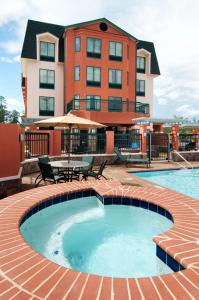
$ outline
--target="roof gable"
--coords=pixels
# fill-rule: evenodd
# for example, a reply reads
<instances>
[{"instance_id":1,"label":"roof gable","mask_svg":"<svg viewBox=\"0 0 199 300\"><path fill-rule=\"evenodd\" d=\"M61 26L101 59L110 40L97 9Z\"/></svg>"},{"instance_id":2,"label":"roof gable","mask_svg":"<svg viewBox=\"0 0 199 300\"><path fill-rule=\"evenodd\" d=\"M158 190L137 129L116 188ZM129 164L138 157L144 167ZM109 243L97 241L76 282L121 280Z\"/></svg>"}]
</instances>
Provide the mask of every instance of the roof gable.
<instances>
[{"instance_id":1,"label":"roof gable","mask_svg":"<svg viewBox=\"0 0 199 300\"><path fill-rule=\"evenodd\" d=\"M121 34L125 35L131 39L134 39L132 40L137 41L137 39L133 36L124 30L107 19L105 18L99 18L101 19L97 19L85 22L78 23L66 26L65 28L66 30L70 28L74 28L87 27L91 25L97 24L99 23L103 23L103 22L108 24L114 29L118 32L123 33Z\"/></svg>"},{"instance_id":2,"label":"roof gable","mask_svg":"<svg viewBox=\"0 0 199 300\"><path fill-rule=\"evenodd\" d=\"M28 20L22 51L21 56L22 58L37 59L36 39L36 35L48 32L55 36L59 39L59 61L64 63L64 43L63 34L67 29L72 28L76 28L85 27L96 24L101 23L106 23L111 26L114 30L118 31L122 34L137 42L137 49L144 49L151 53L151 74L160 75L160 72L154 45L153 43L136 39L136 38L105 18L99 18L101 19L91 20L92 21L78 23L66 26L59 25L30 20Z\"/></svg>"}]
</instances>

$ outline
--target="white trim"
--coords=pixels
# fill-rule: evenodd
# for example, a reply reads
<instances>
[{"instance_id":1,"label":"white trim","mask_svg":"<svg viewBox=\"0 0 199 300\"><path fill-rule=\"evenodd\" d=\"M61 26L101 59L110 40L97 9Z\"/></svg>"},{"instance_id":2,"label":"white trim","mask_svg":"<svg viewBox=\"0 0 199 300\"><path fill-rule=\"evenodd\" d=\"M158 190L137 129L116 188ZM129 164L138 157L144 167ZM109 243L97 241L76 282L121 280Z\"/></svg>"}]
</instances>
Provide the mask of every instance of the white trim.
<instances>
[{"instance_id":1,"label":"white trim","mask_svg":"<svg viewBox=\"0 0 199 300\"><path fill-rule=\"evenodd\" d=\"M49 32L45 32L43 33L37 34L36 37L44 37L42 36L46 37L44 36L49 36L54 39L57 40L59 39L54 35Z\"/></svg>"},{"instance_id":2,"label":"white trim","mask_svg":"<svg viewBox=\"0 0 199 300\"><path fill-rule=\"evenodd\" d=\"M47 39L49 38L53 40L54 42L55 40L55 62L57 63L59 61L58 56L59 38L58 38L52 34L48 32L44 32L46 33L37 34L36 37L36 43L37 59L39 62L40 58L40 41L41 41L45 42L45 38Z\"/></svg>"},{"instance_id":3,"label":"white trim","mask_svg":"<svg viewBox=\"0 0 199 300\"><path fill-rule=\"evenodd\" d=\"M137 53L142 51L149 55L151 55L151 53L145 49L143 48L141 48L137 50Z\"/></svg>"}]
</instances>

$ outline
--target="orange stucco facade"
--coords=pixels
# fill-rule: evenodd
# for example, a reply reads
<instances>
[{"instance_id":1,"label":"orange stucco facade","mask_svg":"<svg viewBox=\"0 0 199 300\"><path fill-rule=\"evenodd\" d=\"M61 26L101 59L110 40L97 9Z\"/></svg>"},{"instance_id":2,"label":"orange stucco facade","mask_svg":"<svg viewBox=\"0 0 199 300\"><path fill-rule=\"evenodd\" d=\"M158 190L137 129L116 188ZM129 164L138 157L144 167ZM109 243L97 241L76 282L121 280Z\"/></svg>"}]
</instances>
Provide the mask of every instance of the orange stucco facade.
<instances>
[{"instance_id":1,"label":"orange stucco facade","mask_svg":"<svg viewBox=\"0 0 199 300\"><path fill-rule=\"evenodd\" d=\"M1 141L0 154L0 178L3 177L15 176L18 174L20 166L20 162L24 160L24 142L20 140L20 134L23 133L24 135L24 129L20 128L21 127L17 124L0 124L0 137Z\"/></svg>"},{"instance_id":2,"label":"orange stucco facade","mask_svg":"<svg viewBox=\"0 0 199 300\"><path fill-rule=\"evenodd\" d=\"M74 29L70 28L65 31L65 99L66 105L78 94L81 99L86 99L86 95L95 95L100 96L102 100L106 100L110 97L121 97L123 101L129 100L130 101L135 101L136 97L136 90L135 86L136 80L136 41L112 27L113 26L108 25L108 30L104 32L99 29L99 22L95 24L89 25ZM132 118L143 116L140 114L135 114L133 108L131 112L116 112L100 111L101 112L81 110L83 109L73 111L73 113L83 116L102 123L111 124L132 124ZM86 71L88 66L99 67L101 71L101 87L91 87L86 84L87 76ZM87 38L96 38L101 40L101 58L93 58L87 57ZM122 89L109 88L109 69L122 70ZM119 42L122 43L122 61L113 61L109 59L109 41ZM75 52L75 37L81 37L81 52ZM74 66L80 66L80 80L75 82L74 78Z\"/></svg>"}]
</instances>

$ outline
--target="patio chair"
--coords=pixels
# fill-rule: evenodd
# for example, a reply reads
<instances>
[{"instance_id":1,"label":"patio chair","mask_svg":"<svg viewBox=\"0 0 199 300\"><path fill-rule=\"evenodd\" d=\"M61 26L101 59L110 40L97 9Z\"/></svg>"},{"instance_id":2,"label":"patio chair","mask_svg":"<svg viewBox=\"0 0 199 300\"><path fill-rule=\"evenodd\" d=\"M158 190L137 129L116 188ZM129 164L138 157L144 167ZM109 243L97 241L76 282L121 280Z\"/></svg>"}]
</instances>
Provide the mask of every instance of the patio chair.
<instances>
[{"instance_id":1,"label":"patio chair","mask_svg":"<svg viewBox=\"0 0 199 300\"><path fill-rule=\"evenodd\" d=\"M114 152L116 153L118 160L124 162L126 165L130 163L133 164L142 163L147 165L147 168L150 167L150 162L148 158L131 158L128 156L126 156L122 155L122 154L118 147L115 147Z\"/></svg>"},{"instance_id":2,"label":"patio chair","mask_svg":"<svg viewBox=\"0 0 199 300\"><path fill-rule=\"evenodd\" d=\"M82 181L83 179L87 180L88 177L93 177L97 180L100 180L102 176L104 179L108 179L102 174L104 170L107 163L107 160L105 160L100 166L99 170L96 172L91 171L87 170L86 173L85 171L82 177Z\"/></svg>"},{"instance_id":3,"label":"patio chair","mask_svg":"<svg viewBox=\"0 0 199 300\"><path fill-rule=\"evenodd\" d=\"M38 157L38 162L42 163L47 164L51 161L50 160L49 156L41 156L43 157ZM53 167L53 173L56 175L62 175L62 172L58 172L60 171L58 169L54 169ZM36 178L34 183L35 185L37 181L42 178L41 170L40 169L40 173Z\"/></svg>"},{"instance_id":4,"label":"patio chair","mask_svg":"<svg viewBox=\"0 0 199 300\"><path fill-rule=\"evenodd\" d=\"M36 185L37 186L39 185L41 181L54 183L62 182L66 182L67 180L66 176L64 175L57 175L54 173L52 168L50 164L41 162L38 163L41 173L41 177L42 177Z\"/></svg>"},{"instance_id":5,"label":"patio chair","mask_svg":"<svg viewBox=\"0 0 199 300\"><path fill-rule=\"evenodd\" d=\"M82 161L89 163L89 166L85 167L80 167L82 168L76 169L74 170L74 174L83 174L88 171L92 171L94 163L95 158L92 156L84 156L83 158L82 156Z\"/></svg>"},{"instance_id":6,"label":"patio chair","mask_svg":"<svg viewBox=\"0 0 199 300\"><path fill-rule=\"evenodd\" d=\"M50 160L48 156L41 156L43 157L38 157L38 161L41 163L46 163L46 164L50 162ZM42 176L41 171L40 173L36 178L34 183L35 185L37 181L42 178Z\"/></svg>"}]
</instances>

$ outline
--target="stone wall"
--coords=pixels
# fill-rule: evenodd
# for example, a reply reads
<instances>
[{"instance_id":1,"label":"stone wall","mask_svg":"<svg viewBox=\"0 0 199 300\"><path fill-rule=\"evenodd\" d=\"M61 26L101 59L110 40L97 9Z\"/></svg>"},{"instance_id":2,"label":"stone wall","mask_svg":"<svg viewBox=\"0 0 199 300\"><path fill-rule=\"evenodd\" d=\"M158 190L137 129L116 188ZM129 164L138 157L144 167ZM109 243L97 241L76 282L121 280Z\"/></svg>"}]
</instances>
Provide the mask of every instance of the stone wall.
<instances>
[{"instance_id":1,"label":"stone wall","mask_svg":"<svg viewBox=\"0 0 199 300\"><path fill-rule=\"evenodd\" d=\"M188 161L199 161L199 151L182 151L184 152L178 152ZM172 153L172 157L173 161L178 162L182 161L184 160L175 153Z\"/></svg>"},{"instance_id":2,"label":"stone wall","mask_svg":"<svg viewBox=\"0 0 199 300\"><path fill-rule=\"evenodd\" d=\"M33 159L28 159L24 160L21 164L23 168L23 175L27 175L33 173L39 172L38 161L37 157ZM116 155L114 154L104 154L92 155L93 154L87 156L94 156L95 158L95 165L100 165L104 160L108 160L108 164L116 164L123 163L118 160ZM64 160L68 159L68 156L52 156L54 157L50 157L51 162L52 161L59 160ZM72 155L70 159L73 160L82 160L82 157L87 155ZM140 153L135 153L137 154L132 154L132 157L135 158L141 158L147 156ZM130 155L128 154L123 154L126 155Z\"/></svg>"}]
</instances>

